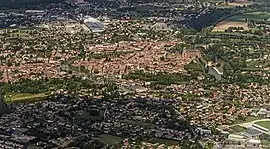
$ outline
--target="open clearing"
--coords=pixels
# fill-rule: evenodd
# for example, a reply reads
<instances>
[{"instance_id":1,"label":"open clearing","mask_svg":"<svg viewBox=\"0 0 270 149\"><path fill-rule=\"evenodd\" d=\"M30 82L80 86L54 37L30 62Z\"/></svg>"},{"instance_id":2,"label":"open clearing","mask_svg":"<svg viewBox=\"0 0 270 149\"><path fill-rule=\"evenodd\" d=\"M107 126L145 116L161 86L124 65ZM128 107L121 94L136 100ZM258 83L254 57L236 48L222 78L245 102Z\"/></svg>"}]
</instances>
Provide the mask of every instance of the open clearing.
<instances>
[{"instance_id":1,"label":"open clearing","mask_svg":"<svg viewBox=\"0 0 270 149\"><path fill-rule=\"evenodd\" d=\"M228 3L228 5L233 6L241 6L241 7L245 5L249 5L253 4L253 3L247 0L235 0L234 2Z\"/></svg>"},{"instance_id":2,"label":"open clearing","mask_svg":"<svg viewBox=\"0 0 270 149\"><path fill-rule=\"evenodd\" d=\"M181 142L179 141L171 140L163 139L155 138L151 138L149 141L149 142L154 143L158 142L163 144L170 145L177 145Z\"/></svg>"},{"instance_id":3,"label":"open clearing","mask_svg":"<svg viewBox=\"0 0 270 149\"><path fill-rule=\"evenodd\" d=\"M246 29L247 31L248 27L246 22L237 22L227 21L223 21L219 23L218 23L214 29L211 31L216 32L223 32L230 27L243 27L245 31Z\"/></svg>"},{"instance_id":4,"label":"open clearing","mask_svg":"<svg viewBox=\"0 0 270 149\"><path fill-rule=\"evenodd\" d=\"M270 121L262 121L254 123L256 124L265 128L266 128L270 130Z\"/></svg>"},{"instance_id":5,"label":"open clearing","mask_svg":"<svg viewBox=\"0 0 270 149\"><path fill-rule=\"evenodd\" d=\"M231 125L231 127L233 127L237 125L242 127L247 128L252 127L253 124L257 124L263 127L266 126L268 126L265 128L269 128L270 126L269 127L270 121L270 119L257 119L259 120L255 120L247 122L247 121L243 123L239 123Z\"/></svg>"},{"instance_id":6,"label":"open clearing","mask_svg":"<svg viewBox=\"0 0 270 149\"><path fill-rule=\"evenodd\" d=\"M101 134L98 138L102 143L111 145L119 143L123 140L123 138L107 134Z\"/></svg>"},{"instance_id":7,"label":"open clearing","mask_svg":"<svg viewBox=\"0 0 270 149\"><path fill-rule=\"evenodd\" d=\"M231 129L232 129L236 132L243 132L247 130L246 128L238 125L234 125L236 126L232 126Z\"/></svg>"},{"instance_id":8,"label":"open clearing","mask_svg":"<svg viewBox=\"0 0 270 149\"><path fill-rule=\"evenodd\" d=\"M270 18L270 13L266 12L258 11L254 12L251 12L238 15L233 16L228 18L228 19L225 20L228 21L235 21L242 22L246 22L246 19L249 19L257 21L262 20L269 18Z\"/></svg>"},{"instance_id":9,"label":"open clearing","mask_svg":"<svg viewBox=\"0 0 270 149\"><path fill-rule=\"evenodd\" d=\"M246 20L248 19L258 21L258 20L262 20L270 18L270 13L266 12L258 11L255 12L246 13L238 15L237 15L230 17L223 21L218 23L214 28L212 31L215 32L223 32L230 27L243 27L245 31L249 29Z\"/></svg>"},{"instance_id":10,"label":"open clearing","mask_svg":"<svg viewBox=\"0 0 270 149\"><path fill-rule=\"evenodd\" d=\"M6 102L13 102L28 101L40 100L45 98L48 97L48 93L31 94L27 93L7 93Z\"/></svg>"},{"instance_id":11,"label":"open clearing","mask_svg":"<svg viewBox=\"0 0 270 149\"><path fill-rule=\"evenodd\" d=\"M245 121L241 120L237 120L233 123L236 124L246 123L258 120L265 119L261 117L247 116L249 117L246 117Z\"/></svg>"}]
</instances>

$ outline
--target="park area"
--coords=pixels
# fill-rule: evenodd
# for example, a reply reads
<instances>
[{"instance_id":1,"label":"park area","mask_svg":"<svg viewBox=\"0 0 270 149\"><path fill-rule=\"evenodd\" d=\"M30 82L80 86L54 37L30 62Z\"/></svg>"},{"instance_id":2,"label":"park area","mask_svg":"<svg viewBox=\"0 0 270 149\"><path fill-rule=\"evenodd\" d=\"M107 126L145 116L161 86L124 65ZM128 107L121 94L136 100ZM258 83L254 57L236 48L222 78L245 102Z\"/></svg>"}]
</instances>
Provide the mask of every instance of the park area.
<instances>
[{"instance_id":1,"label":"park area","mask_svg":"<svg viewBox=\"0 0 270 149\"><path fill-rule=\"evenodd\" d=\"M249 20L253 20L258 21L270 18L270 13L266 12L258 11L254 12L252 12L240 14L233 16L230 17L220 22L213 28L212 32L223 32L227 29L231 27L241 27L245 30L246 30L250 29L248 28L247 19Z\"/></svg>"}]
</instances>

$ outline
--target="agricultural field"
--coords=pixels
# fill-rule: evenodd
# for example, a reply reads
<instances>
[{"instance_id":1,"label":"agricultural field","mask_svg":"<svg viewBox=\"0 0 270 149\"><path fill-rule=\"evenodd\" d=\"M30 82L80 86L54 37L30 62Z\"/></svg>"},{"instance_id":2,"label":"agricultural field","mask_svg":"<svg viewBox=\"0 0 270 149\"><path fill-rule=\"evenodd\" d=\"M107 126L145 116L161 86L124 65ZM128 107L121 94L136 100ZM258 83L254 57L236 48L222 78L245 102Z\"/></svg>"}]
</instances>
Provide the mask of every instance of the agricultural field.
<instances>
[{"instance_id":1,"label":"agricultural field","mask_svg":"<svg viewBox=\"0 0 270 149\"><path fill-rule=\"evenodd\" d=\"M217 24L212 31L213 32L223 32L227 29L231 27L242 27L245 29L243 30L248 30L248 27L246 22L242 22L234 21L236 22L232 21L225 21L227 20L223 21Z\"/></svg>"},{"instance_id":2,"label":"agricultural field","mask_svg":"<svg viewBox=\"0 0 270 149\"><path fill-rule=\"evenodd\" d=\"M257 21L266 19L270 18L270 13L266 12L259 11L255 12L246 13L238 15L237 15L230 17L223 21L218 23L214 28L212 31L213 32L223 32L227 29L231 27L241 27L245 30L246 30L250 29L248 28L247 19Z\"/></svg>"},{"instance_id":3,"label":"agricultural field","mask_svg":"<svg viewBox=\"0 0 270 149\"><path fill-rule=\"evenodd\" d=\"M226 19L226 21L239 22L246 22L246 19L255 20L255 21L264 20L266 18L270 18L270 13L266 12L258 11L254 12L251 12L238 15L230 17L231 18Z\"/></svg>"},{"instance_id":4,"label":"agricultural field","mask_svg":"<svg viewBox=\"0 0 270 149\"><path fill-rule=\"evenodd\" d=\"M233 2L227 4L230 6L238 6L251 5L255 3L247 0L236 0Z\"/></svg>"}]
</instances>

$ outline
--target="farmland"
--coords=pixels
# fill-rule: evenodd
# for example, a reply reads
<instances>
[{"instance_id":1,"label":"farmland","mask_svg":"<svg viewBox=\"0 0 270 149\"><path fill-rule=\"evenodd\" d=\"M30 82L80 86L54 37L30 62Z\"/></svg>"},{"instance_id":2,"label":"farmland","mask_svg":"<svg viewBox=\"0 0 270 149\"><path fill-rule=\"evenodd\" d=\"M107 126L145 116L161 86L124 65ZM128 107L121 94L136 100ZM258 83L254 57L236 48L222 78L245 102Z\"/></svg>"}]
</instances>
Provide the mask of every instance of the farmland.
<instances>
[{"instance_id":1,"label":"farmland","mask_svg":"<svg viewBox=\"0 0 270 149\"><path fill-rule=\"evenodd\" d=\"M257 21L262 20L266 18L269 18L270 17L270 13L266 12L258 11L254 12L251 12L238 15L230 17L231 18L226 19L227 21L238 22L246 22L246 19L253 20Z\"/></svg>"},{"instance_id":2,"label":"farmland","mask_svg":"<svg viewBox=\"0 0 270 149\"><path fill-rule=\"evenodd\" d=\"M244 14L237 15L230 17L223 21L218 23L214 28L212 31L215 32L223 32L227 29L231 27L241 27L245 30L249 30L247 20L261 21L262 20L270 18L270 13L266 12L258 11L255 12L243 13Z\"/></svg>"},{"instance_id":3,"label":"farmland","mask_svg":"<svg viewBox=\"0 0 270 149\"><path fill-rule=\"evenodd\" d=\"M247 0L235 0L235 2L228 3L228 5L233 6L239 6L250 5L254 3L255 2L251 2Z\"/></svg>"},{"instance_id":4,"label":"farmland","mask_svg":"<svg viewBox=\"0 0 270 149\"><path fill-rule=\"evenodd\" d=\"M236 22L232 21L225 21L227 20L223 21L217 24L212 31L215 32L223 32L230 27L243 27L246 31L248 28L247 24L246 22L242 22L234 21Z\"/></svg>"}]
</instances>

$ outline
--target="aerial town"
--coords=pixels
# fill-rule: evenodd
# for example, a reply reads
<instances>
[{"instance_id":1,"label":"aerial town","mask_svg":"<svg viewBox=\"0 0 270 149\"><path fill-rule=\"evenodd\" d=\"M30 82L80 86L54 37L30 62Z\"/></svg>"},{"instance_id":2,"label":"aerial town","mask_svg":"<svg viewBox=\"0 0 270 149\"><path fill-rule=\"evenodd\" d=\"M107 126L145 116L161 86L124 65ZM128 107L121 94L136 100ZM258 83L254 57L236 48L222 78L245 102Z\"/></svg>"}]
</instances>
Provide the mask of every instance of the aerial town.
<instances>
[{"instance_id":1,"label":"aerial town","mask_svg":"<svg viewBox=\"0 0 270 149\"><path fill-rule=\"evenodd\" d=\"M13 0L0 2L0 149L45 149L67 148L90 149L233 149L270 149L270 7L270 1L265 0L108 0Z\"/></svg>"}]
</instances>

